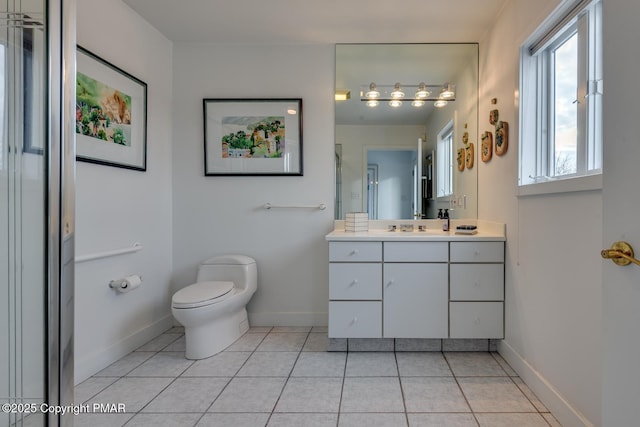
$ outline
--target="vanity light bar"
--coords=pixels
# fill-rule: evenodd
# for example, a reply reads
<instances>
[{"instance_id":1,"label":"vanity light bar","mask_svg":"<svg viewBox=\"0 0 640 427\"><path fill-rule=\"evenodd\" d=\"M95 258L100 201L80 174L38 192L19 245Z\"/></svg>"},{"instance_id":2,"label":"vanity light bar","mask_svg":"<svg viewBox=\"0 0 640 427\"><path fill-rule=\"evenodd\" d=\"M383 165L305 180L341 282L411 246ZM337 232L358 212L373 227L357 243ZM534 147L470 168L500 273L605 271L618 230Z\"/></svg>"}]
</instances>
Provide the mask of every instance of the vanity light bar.
<instances>
[{"instance_id":1,"label":"vanity light bar","mask_svg":"<svg viewBox=\"0 0 640 427\"><path fill-rule=\"evenodd\" d=\"M455 101L455 85L450 83L440 84L429 84L421 83L417 85L400 85L400 83L396 83L392 85L378 85L372 83L369 85L362 85L360 88L360 101L367 102L374 99L380 102L396 100L400 98L396 92L401 88L405 95L404 100L413 101L435 101L443 99L441 94L445 91L447 101ZM412 102L412 106L422 106L424 103L417 102ZM374 97L368 95L372 93L372 86L378 95Z\"/></svg>"}]
</instances>

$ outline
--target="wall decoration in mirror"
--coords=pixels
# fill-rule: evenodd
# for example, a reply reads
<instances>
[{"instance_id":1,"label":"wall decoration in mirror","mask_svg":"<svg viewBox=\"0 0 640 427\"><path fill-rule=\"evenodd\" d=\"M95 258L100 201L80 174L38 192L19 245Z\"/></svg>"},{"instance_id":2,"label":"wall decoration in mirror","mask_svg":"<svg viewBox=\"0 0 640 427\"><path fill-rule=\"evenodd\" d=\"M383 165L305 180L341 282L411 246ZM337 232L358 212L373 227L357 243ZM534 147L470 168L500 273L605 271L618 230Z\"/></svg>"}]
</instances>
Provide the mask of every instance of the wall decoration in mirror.
<instances>
[{"instance_id":1,"label":"wall decoration in mirror","mask_svg":"<svg viewBox=\"0 0 640 427\"><path fill-rule=\"evenodd\" d=\"M482 133L481 144L481 158L484 163L488 162L491 160L493 152L493 139L492 135L490 131L486 131Z\"/></svg>"},{"instance_id":2,"label":"wall decoration in mirror","mask_svg":"<svg viewBox=\"0 0 640 427\"><path fill-rule=\"evenodd\" d=\"M477 218L477 172L468 156L475 156L475 151L462 149L460 166L469 169L462 173L455 173L457 148L454 141L461 141L465 132L467 141L478 136L478 45L474 43L430 44L336 44L336 92L335 111L336 141L336 176L336 219L344 219L346 212L367 211L370 219L409 219L436 218L438 209L449 208L452 218ZM336 96L350 92L353 96ZM465 199L466 205L456 202Z\"/></svg>"},{"instance_id":3,"label":"wall decoration in mirror","mask_svg":"<svg viewBox=\"0 0 640 427\"><path fill-rule=\"evenodd\" d=\"M469 143L467 147L463 150L465 150L465 165L467 169L468 170L472 169L474 165L475 155L474 143Z\"/></svg>"}]
</instances>

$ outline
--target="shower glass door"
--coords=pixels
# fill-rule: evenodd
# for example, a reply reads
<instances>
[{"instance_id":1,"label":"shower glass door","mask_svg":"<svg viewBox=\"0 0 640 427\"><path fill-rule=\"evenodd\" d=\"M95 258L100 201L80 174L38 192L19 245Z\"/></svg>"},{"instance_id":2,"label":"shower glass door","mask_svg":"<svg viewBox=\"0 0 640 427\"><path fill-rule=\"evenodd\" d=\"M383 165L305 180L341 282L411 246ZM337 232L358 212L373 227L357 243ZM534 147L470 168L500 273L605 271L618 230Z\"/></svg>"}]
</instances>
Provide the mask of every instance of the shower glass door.
<instances>
[{"instance_id":1,"label":"shower glass door","mask_svg":"<svg viewBox=\"0 0 640 427\"><path fill-rule=\"evenodd\" d=\"M0 410L0 426L46 425L43 413L29 414L31 408L24 404L40 404L47 401L47 264L48 242L47 209L48 159L46 129L47 82L46 78L47 60L45 53L45 1L0 0L0 117L0 387L0 403L13 405Z\"/></svg>"}]
</instances>

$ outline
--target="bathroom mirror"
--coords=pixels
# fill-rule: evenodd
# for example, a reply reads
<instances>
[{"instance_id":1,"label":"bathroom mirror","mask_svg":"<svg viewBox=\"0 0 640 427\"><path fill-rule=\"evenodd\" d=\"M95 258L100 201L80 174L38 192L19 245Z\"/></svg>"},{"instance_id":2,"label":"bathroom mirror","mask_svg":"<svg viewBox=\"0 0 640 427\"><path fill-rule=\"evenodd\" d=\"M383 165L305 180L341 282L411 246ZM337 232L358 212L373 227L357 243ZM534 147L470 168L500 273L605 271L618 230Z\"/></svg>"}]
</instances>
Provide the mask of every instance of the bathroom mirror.
<instances>
[{"instance_id":1,"label":"bathroom mirror","mask_svg":"<svg viewBox=\"0 0 640 427\"><path fill-rule=\"evenodd\" d=\"M335 217L342 220L346 212L369 212L369 219L408 219L435 218L439 209L449 208L452 218L477 219L478 97L478 45L474 43L439 44L336 44L335 159ZM391 107L395 83L404 94L400 106ZM442 108L434 105L445 89L451 89L453 94ZM368 91L379 92L377 106L371 108ZM430 94L422 97L416 95L422 82Z\"/></svg>"}]
</instances>

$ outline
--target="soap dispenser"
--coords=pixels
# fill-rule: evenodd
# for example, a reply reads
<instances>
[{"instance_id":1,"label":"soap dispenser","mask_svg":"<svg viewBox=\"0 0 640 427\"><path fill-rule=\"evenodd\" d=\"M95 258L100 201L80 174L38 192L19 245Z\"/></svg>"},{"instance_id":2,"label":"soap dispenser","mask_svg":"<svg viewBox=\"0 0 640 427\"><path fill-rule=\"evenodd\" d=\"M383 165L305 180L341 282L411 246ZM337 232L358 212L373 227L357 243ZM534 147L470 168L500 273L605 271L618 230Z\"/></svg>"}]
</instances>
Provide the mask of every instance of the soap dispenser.
<instances>
[{"instance_id":1,"label":"soap dispenser","mask_svg":"<svg viewBox=\"0 0 640 427\"><path fill-rule=\"evenodd\" d=\"M442 230L445 231L449 231L450 223L450 219L448 209L444 209L444 213L442 215Z\"/></svg>"},{"instance_id":2,"label":"soap dispenser","mask_svg":"<svg viewBox=\"0 0 640 427\"><path fill-rule=\"evenodd\" d=\"M443 218L443 214L442 209L438 209L437 219L438 217L438 219L442 219Z\"/></svg>"}]
</instances>

